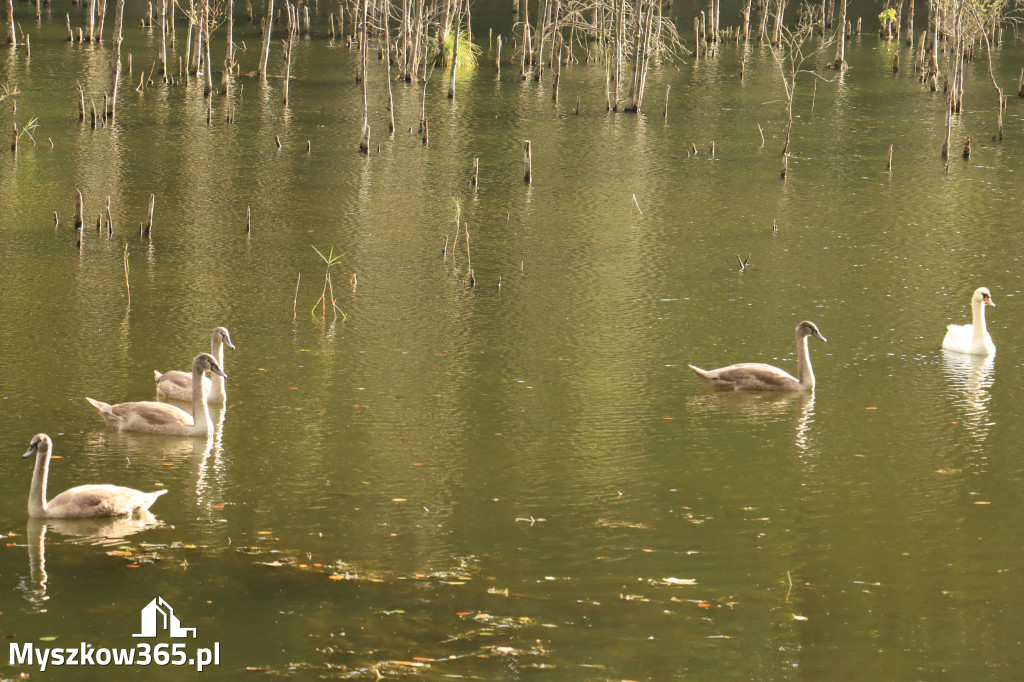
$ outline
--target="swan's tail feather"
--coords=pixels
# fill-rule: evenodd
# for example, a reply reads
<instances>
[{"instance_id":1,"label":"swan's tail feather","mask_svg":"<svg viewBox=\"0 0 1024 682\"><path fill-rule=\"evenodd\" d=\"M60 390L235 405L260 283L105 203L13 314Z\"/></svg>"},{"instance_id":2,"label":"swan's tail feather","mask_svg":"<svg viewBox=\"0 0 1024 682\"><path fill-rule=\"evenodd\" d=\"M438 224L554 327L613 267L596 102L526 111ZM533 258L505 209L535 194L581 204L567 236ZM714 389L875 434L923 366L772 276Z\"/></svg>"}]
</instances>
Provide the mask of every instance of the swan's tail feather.
<instances>
[{"instance_id":1,"label":"swan's tail feather","mask_svg":"<svg viewBox=\"0 0 1024 682\"><path fill-rule=\"evenodd\" d=\"M698 375L702 377L706 377L707 371L693 365L688 365L688 367Z\"/></svg>"},{"instance_id":2,"label":"swan's tail feather","mask_svg":"<svg viewBox=\"0 0 1024 682\"><path fill-rule=\"evenodd\" d=\"M154 377L155 381L159 382L160 378L164 375L162 373L156 370L154 370Z\"/></svg>"},{"instance_id":3,"label":"swan's tail feather","mask_svg":"<svg viewBox=\"0 0 1024 682\"><path fill-rule=\"evenodd\" d=\"M86 397L86 399L100 414L105 420L110 420L123 421L123 418L113 412L111 406L105 402L99 401Z\"/></svg>"}]
</instances>

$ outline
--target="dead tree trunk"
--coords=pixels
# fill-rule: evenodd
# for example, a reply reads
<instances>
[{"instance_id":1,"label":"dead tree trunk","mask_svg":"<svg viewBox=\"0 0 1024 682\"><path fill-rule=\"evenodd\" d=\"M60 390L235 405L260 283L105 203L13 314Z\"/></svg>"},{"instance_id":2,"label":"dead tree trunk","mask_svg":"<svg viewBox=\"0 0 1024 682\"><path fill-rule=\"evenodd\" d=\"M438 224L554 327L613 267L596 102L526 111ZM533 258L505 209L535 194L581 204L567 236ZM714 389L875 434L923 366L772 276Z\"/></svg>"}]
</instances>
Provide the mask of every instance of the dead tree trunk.
<instances>
[{"instance_id":1,"label":"dead tree trunk","mask_svg":"<svg viewBox=\"0 0 1024 682\"><path fill-rule=\"evenodd\" d=\"M209 0L203 0L203 8L202 27L201 31L203 47L203 71L205 78L204 97L210 97L213 91L212 70L212 62L210 52L210 7Z\"/></svg>"},{"instance_id":2,"label":"dead tree trunk","mask_svg":"<svg viewBox=\"0 0 1024 682\"><path fill-rule=\"evenodd\" d=\"M223 73L222 72L221 94L226 96L229 92L230 84L230 77L234 64L233 27L233 0L228 0L227 4L226 27L226 48Z\"/></svg>"},{"instance_id":3,"label":"dead tree trunk","mask_svg":"<svg viewBox=\"0 0 1024 682\"><path fill-rule=\"evenodd\" d=\"M454 24L452 40L452 50L450 56L450 76L448 94L449 99L454 99L455 95L456 74L457 70L460 33L461 12L462 4L461 0L455 0Z\"/></svg>"},{"instance_id":4,"label":"dead tree trunk","mask_svg":"<svg viewBox=\"0 0 1024 682\"><path fill-rule=\"evenodd\" d=\"M6 15L7 23L9 27L8 44L13 45L17 45L16 30L14 16L13 0L7 0Z\"/></svg>"},{"instance_id":5,"label":"dead tree trunk","mask_svg":"<svg viewBox=\"0 0 1024 682\"><path fill-rule=\"evenodd\" d=\"M835 60L833 64L833 68L840 71L844 71L848 68L845 59L845 39L846 37L845 30L847 10L847 0L841 0L839 29L837 31L837 51Z\"/></svg>"},{"instance_id":6,"label":"dead tree trunk","mask_svg":"<svg viewBox=\"0 0 1024 682\"><path fill-rule=\"evenodd\" d=\"M95 31L96 0L88 0L86 11L86 17L87 29L86 27L87 38L90 43L94 42Z\"/></svg>"},{"instance_id":7,"label":"dead tree trunk","mask_svg":"<svg viewBox=\"0 0 1024 682\"><path fill-rule=\"evenodd\" d=\"M165 81L167 80L167 35L168 31L167 22L167 8L168 0L161 0L161 13L160 11L161 27L160 64L160 72Z\"/></svg>"},{"instance_id":8,"label":"dead tree trunk","mask_svg":"<svg viewBox=\"0 0 1024 682\"><path fill-rule=\"evenodd\" d=\"M285 55L285 71L283 87L284 91L283 103L287 106L289 102L290 71L293 45L293 39L295 31L293 23L293 14L291 11L290 3L285 3L288 10L287 39L284 43Z\"/></svg>"},{"instance_id":9,"label":"dead tree trunk","mask_svg":"<svg viewBox=\"0 0 1024 682\"><path fill-rule=\"evenodd\" d=\"M113 51L111 72L105 116L110 121L114 120L119 80L121 72L121 62L120 58L122 39L123 17L125 0L118 0L112 42Z\"/></svg>"},{"instance_id":10,"label":"dead tree trunk","mask_svg":"<svg viewBox=\"0 0 1024 682\"><path fill-rule=\"evenodd\" d=\"M267 63L269 56L271 37L271 29L273 17L274 0L268 0L264 38L259 64L257 71L257 77L265 81L267 73Z\"/></svg>"},{"instance_id":11,"label":"dead tree trunk","mask_svg":"<svg viewBox=\"0 0 1024 682\"><path fill-rule=\"evenodd\" d=\"M369 154L370 140L370 126L368 118L368 103L366 78L367 72L367 54L368 48L367 25L367 6L368 0L363 0L362 25L360 51L361 49L361 73L363 116L360 144L360 151L365 154Z\"/></svg>"},{"instance_id":12,"label":"dead tree trunk","mask_svg":"<svg viewBox=\"0 0 1024 682\"><path fill-rule=\"evenodd\" d=\"M914 0L908 0L907 23L906 44L912 47L914 38Z\"/></svg>"},{"instance_id":13,"label":"dead tree trunk","mask_svg":"<svg viewBox=\"0 0 1024 682\"><path fill-rule=\"evenodd\" d=\"M384 41L387 48L387 52L385 56L387 91L387 109L389 120L389 134L393 135L396 129L394 117L394 102L391 81L390 35L388 18L390 14L390 0L385 0L384 12L382 21L384 30ZM397 41L396 43L396 52L397 50Z\"/></svg>"}]
</instances>

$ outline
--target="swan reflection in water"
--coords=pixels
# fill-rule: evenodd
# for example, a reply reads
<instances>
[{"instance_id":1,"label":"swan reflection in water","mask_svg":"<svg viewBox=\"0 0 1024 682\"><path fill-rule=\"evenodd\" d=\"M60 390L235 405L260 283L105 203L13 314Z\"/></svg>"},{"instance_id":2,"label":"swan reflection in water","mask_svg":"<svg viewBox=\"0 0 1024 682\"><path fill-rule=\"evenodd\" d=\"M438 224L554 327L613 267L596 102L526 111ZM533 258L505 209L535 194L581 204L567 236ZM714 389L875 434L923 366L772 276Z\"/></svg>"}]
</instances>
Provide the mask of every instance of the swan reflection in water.
<instances>
[{"instance_id":1,"label":"swan reflection in water","mask_svg":"<svg viewBox=\"0 0 1024 682\"><path fill-rule=\"evenodd\" d=\"M943 370L950 387L950 393L968 433L980 442L986 438L992 425L988 413L988 404L991 398L990 389L994 381L994 357L971 355L943 350Z\"/></svg>"},{"instance_id":2,"label":"swan reflection in water","mask_svg":"<svg viewBox=\"0 0 1024 682\"><path fill-rule=\"evenodd\" d=\"M33 604L36 610L41 610L48 598L45 548L48 530L69 537L71 543L109 547L122 544L128 536L163 525L148 509L133 516L75 519L29 519L26 529L26 541L29 559L29 575L27 583L22 581L21 588L29 602Z\"/></svg>"},{"instance_id":3,"label":"swan reflection in water","mask_svg":"<svg viewBox=\"0 0 1024 682\"><path fill-rule=\"evenodd\" d=\"M222 501L222 492L224 487L225 465L223 454L223 429L228 407L214 403L209 408L214 426L211 434L204 438L169 439L160 435L144 434L127 431L98 431L87 438L87 443L92 452L124 452L129 461L145 465L157 462L170 462L188 466L190 471L190 488L195 492L195 505L207 511ZM183 499L188 494L186 490L174 491Z\"/></svg>"},{"instance_id":4,"label":"swan reflection in water","mask_svg":"<svg viewBox=\"0 0 1024 682\"><path fill-rule=\"evenodd\" d=\"M814 416L815 392L811 391L719 391L704 393L692 396L687 401L688 406L695 411L709 411L741 418L744 422L762 425L796 418L795 426L794 445L803 451L812 451L812 443Z\"/></svg>"},{"instance_id":5,"label":"swan reflection in water","mask_svg":"<svg viewBox=\"0 0 1024 682\"><path fill-rule=\"evenodd\" d=\"M227 407L225 403L220 408L213 433L207 440L198 464L194 489L196 496L196 505L207 512L212 512L213 506L220 501L224 485L224 478L225 468L223 458L223 428Z\"/></svg>"}]
</instances>

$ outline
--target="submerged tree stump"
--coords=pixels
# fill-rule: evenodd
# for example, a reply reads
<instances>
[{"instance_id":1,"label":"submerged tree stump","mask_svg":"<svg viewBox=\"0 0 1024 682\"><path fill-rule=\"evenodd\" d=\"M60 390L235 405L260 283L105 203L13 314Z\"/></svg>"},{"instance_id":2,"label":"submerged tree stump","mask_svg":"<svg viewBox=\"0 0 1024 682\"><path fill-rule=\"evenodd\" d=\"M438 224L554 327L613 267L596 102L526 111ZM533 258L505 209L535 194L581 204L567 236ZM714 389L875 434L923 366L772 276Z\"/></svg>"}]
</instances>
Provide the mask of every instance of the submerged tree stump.
<instances>
[{"instance_id":1,"label":"submerged tree stump","mask_svg":"<svg viewBox=\"0 0 1024 682\"><path fill-rule=\"evenodd\" d=\"M524 181L528 184L532 184L532 148L530 140L526 140L524 144Z\"/></svg>"},{"instance_id":2,"label":"submerged tree stump","mask_svg":"<svg viewBox=\"0 0 1024 682\"><path fill-rule=\"evenodd\" d=\"M143 232L143 237L151 237L151 234L153 225L155 202L155 194L151 194L150 198L148 214L147 220L144 227Z\"/></svg>"},{"instance_id":3,"label":"submerged tree stump","mask_svg":"<svg viewBox=\"0 0 1024 682\"><path fill-rule=\"evenodd\" d=\"M76 204L74 216L74 225L75 229L82 229L84 226L83 218L84 210L84 200L80 190L76 190Z\"/></svg>"}]
</instances>

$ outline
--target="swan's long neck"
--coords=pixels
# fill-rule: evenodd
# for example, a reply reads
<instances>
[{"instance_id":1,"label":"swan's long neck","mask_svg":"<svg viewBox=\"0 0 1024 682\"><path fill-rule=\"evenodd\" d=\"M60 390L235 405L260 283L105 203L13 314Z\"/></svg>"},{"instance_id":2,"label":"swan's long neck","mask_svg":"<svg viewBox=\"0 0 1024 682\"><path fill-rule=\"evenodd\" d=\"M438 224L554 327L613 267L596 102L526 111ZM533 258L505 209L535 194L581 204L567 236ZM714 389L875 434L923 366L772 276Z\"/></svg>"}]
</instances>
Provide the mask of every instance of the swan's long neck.
<instances>
[{"instance_id":1,"label":"swan's long neck","mask_svg":"<svg viewBox=\"0 0 1024 682\"><path fill-rule=\"evenodd\" d=\"M800 385L806 388L813 388L815 383L815 378L812 369L808 348L807 335L801 335L798 331L797 336L797 357L798 365L797 378Z\"/></svg>"},{"instance_id":2,"label":"swan's long neck","mask_svg":"<svg viewBox=\"0 0 1024 682\"><path fill-rule=\"evenodd\" d=\"M28 503L28 509L30 517L38 517L43 515L47 510L46 494L49 462L51 453L51 446L41 444L36 456Z\"/></svg>"},{"instance_id":3,"label":"swan's long neck","mask_svg":"<svg viewBox=\"0 0 1024 682\"><path fill-rule=\"evenodd\" d=\"M210 395L215 398L224 399L226 396L224 378L216 373L212 373L211 379L212 381ZM224 364L224 343L222 338L218 334L213 337L211 348L211 353L216 359L219 365L223 370Z\"/></svg>"},{"instance_id":4,"label":"swan's long neck","mask_svg":"<svg viewBox=\"0 0 1024 682\"><path fill-rule=\"evenodd\" d=\"M196 430L195 435L204 436L209 434L212 429L212 423L210 417L203 385L204 371L197 362L193 367L192 380L192 387L193 419Z\"/></svg>"},{"instance_id":5,"label":"swan's long neck","mask_svg":"<svg viewBox=\"0 0 1024 682\"><path fill-rule=\"evenodd\" d=\"M980 298L974 302L972 309L972 345L975 347L984 347L985 343L986 324L985 321L985 302L983 298Z\"/></svg>"}]
</instances>

